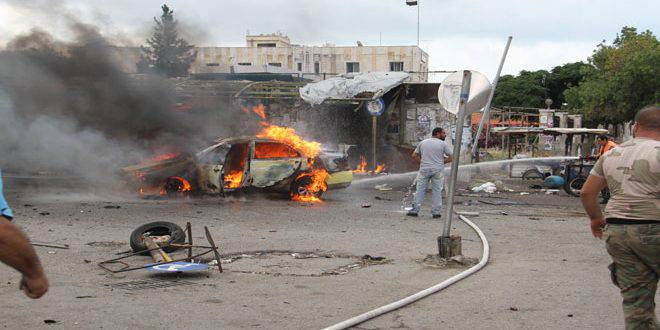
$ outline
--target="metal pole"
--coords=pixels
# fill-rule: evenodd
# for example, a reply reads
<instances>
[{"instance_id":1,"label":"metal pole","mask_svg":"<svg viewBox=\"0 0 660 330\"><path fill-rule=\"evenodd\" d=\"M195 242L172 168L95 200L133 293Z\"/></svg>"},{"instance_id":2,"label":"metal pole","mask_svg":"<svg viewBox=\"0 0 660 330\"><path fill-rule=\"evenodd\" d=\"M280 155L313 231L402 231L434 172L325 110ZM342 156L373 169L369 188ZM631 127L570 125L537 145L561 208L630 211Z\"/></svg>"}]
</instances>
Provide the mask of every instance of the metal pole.
<instances>
[{"instance_id":1,"label":"metal pole","mask_svg":"<svg viewBox=\"0 0 660 330\"><path fill-rule=\"evenodd\" d=\"M453 148L453 160L451 164L451 169L448 187L448 194L444 217L445 221L443 227L442 236L438 238L439 253L440 257L449 257L450 253L450 237L451 223L453 211L453 203L459 163L462 139L463 125L465 118L466 107L469 96L471 79L471 72L466 69L463 73L462 90L461 88L459 110L457 114L456 123L455 140Z\"/></svg>"},{"instance_id":2,"label":"metal pole","mask_svg":"<svg viewBox=\"0 0 660 330\"><path fill-rule=\"evenodd\" d=\"M372 170L375 172L377 165L376 159L376 155L377 141L376 142L377 134L377 116L372 116L372 158Z\"/></svg>"},{"instance_id":3,"label":"metal pole","mask_svg":"<svg viewBox=\"0 0 660 330\"><path fill-rule=\"evenodd\" d=\"M492 101L498 82L501 73L508 51L510 44L512 40L512 36L509 36L496 74L494 78L489 96L488 101L482 113L482 116L475 136L475 140L473 144L471 154L473 159L477 158L478 146L479 138L485 122L486 118L490 118L490 109ZM490 126L490 121L489 119L488 126ZM486 134L486 143L488 138ZM487 149L487 144L485 146Z\"/></svg>"},{"instance_id":4,"label":"metal pole","mask_svg":"<svg viewBox=\"0 0 660 330\"><path fill-rule=\"evenodd\" d=\"M420 1L418 1L417 4L418 11L417 20L417 45L419 48L420 42Z\"/></svg>"}]
</instances>

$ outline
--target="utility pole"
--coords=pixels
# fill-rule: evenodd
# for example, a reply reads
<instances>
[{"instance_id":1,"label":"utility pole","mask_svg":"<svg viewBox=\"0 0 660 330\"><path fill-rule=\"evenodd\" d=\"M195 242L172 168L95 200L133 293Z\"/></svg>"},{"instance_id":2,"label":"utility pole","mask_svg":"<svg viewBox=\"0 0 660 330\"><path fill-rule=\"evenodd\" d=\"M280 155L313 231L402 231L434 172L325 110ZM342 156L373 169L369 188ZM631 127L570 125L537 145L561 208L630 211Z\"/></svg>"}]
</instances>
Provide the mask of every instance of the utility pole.
<instances>
[{"instance_id":1,"label":"utility pole","mask_svg":"<svg viewBox=\"0 0 660 330\"><path fill-rule=\"evenodd\" d=\"M486 130L485 143L485 148L487 148L489 130L490 126L490 110L492 101L505 60L512 40L512 36L509 36L496 74L493 81L491 90L489 96L488 101L482 113L482 115L473 143L471 155L472 155L471 159L474 161L479 162L478 149L479 139L486 120L488 121L488 125Z\"/></svg>"},{"instance_id":2,"label":"utility pole","mask_svg":"<svg viewBox=\"0 0 660 330\"><path fill-rule=\"evenodd\" d=\"M445 258L451 257L451 239L450 234L453 211L453 203L459 163L464 121L467 114L466 108L469 98L472 72L466 69L463 73L463 77L458 110L456 118L455 141L453 147L453 160L451 163L451 169L448 187L448 195L443 217L445 219L442 234L438 239L438 247L440 257Z\"/></svg>"}]
</instances>

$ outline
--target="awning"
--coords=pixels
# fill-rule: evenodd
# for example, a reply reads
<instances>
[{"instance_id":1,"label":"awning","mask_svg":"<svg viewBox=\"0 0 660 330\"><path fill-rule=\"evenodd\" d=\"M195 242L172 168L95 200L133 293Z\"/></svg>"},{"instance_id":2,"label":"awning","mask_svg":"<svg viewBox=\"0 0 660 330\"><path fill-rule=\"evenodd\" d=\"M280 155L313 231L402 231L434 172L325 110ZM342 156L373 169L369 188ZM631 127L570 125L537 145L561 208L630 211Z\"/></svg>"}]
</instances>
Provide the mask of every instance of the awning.
<instances>
[{"instance_id":1,"label":"awning","mask_svg":"<svg viewBox=\"0 0 660 330\"><path fill-rule=\"evenodd\" d=\"M301 98L312 105L317 105L322 103L328 99L347 99L359 96L363 98L376 99L382 96L393 88L400 85L409 78L409 74L404 72L372 72L368 73L351 73L306 85L300 89L300 94Z\"/></svg>"}]
</instances>

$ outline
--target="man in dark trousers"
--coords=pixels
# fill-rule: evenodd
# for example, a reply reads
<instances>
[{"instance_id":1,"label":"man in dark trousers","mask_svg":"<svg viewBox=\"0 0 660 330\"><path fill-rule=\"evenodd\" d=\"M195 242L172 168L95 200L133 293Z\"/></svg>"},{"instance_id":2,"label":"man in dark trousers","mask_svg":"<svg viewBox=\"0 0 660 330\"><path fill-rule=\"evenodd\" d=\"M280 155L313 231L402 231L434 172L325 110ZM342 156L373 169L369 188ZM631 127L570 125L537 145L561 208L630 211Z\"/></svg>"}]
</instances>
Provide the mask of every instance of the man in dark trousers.
<instances>
[{"instance_id":1,"label":"man in dark trousers","mask_svg":"<svg viewBox=\"0 0 660 330\"><path fill-rule=\"evenodd\" d=\"M452 161L453 150L444 141L446 134L442 128L438 127L432 130L432 137L424 140L419 143L413 153L413 158L420 162L420 166L416 180L416 190L411 210L406 214L409 216L417 216L424 201L428 183L431 182L432 188L432 207L431 212L433 218L440 218L442 207L442 192L444 184L444 164Z\"/></svg>"},{"instance_id":2,"label":"man in dark trousers","mask_svg":"<svg viewBox=\"0 0 660 330\"><path fill-rule=\"evenodd\" d=\"M580 196L584 207L591 220L591 232L597 238L605 237L606 247L613 261L609 267L614 284L619 288L622 295L626 329L660 329L655 313L655 298L660 271L660 106L649 106L639 111L636 116L633 132L634 138L603 154L596 163L582 189ZM611 196L603 217L598 202L598 193L607 186L610 190Z\"/></svg>"},{"instance_id":3,"label":"man in dark trousers","mask_svg":"<svg viewBox=\"0 0 660 330\"><path fill-rule=\"evenodd\" d=\"M14 268L23 274L20 284L20 289L24 291L25 295L31 298L36 299L44 295L48 291L49 284L39 260L26 235L17 227L10 222L13 217L12 211L4 198L2 191L2 176L0 170L0 261Z\"/></svg>"}]
</instances>

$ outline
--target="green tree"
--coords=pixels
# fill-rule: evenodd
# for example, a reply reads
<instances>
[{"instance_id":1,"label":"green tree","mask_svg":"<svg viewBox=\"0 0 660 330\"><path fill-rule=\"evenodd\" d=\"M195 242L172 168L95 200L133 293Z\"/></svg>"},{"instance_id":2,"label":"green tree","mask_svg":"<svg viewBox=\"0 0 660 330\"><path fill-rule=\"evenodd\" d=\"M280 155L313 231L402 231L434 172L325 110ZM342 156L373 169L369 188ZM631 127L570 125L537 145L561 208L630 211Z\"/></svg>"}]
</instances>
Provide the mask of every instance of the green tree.
<instances>
[{"instance_id":1,"label":"green tree","mask_svg":"<svg viewBox=\"0 0 660 330\"><path fill-rule=\"evenodd\" d=\"M545 107L544 102L548 94L548 90L545 86L547 77L549 73L543 69L538 71L521 71L518 76L505 75L500 78L493 101L495 107L511 106L528 107Z\"/></svg>"},{"instance_id":2,"label":"green tree","mask_svg":"<svg viewBox=\"0 0 660 330\"><path fill-rule=\"evenodd\" d=\"M592 69L585 70L586 76L583 82L565 91L564 95L572 112L583 114L587 123L591 124L606 123L615 124L632 120L637 110L648 104L656 104L660 102L660 43L650 30L638 33L635 27L623 27L610 46L604 43L599 44L593 54L589 59Z\"/></svg>"},{"instance_id":3,"label":"green tree","mask_svg":"<svg viewBox=\"0 0 660 330\"><path fill-rule=\"evenodd\" d=\"M178 23L174 18L173 11L167 5L163 5L160 19L154 17L155 24L152 36L146 40L147 46L142 46L143 62L137 65L144 68L145 64L156 71L165 74L169 77L175 77L186 76L189 68L196 56L193 45L189 45L187 41L179 37L177 27Z\"/></svg>"},{"instance_id":4,"label":"green tree","mask_svg":"<svg viewBox=\"0 0 660 330\"><path fill-rule=\"evenodd\" d=\"M593 70L592 66L581 61L579 62L569 63L559 66L554 67L550 72L550 74L547 80L547 84L548 92L547 97L553 100L553 107L560 108L562 104L566 102L564 94L564 91L574 86L577 86L584 78L587 75Z\"/></svg>"}]
</instances>

